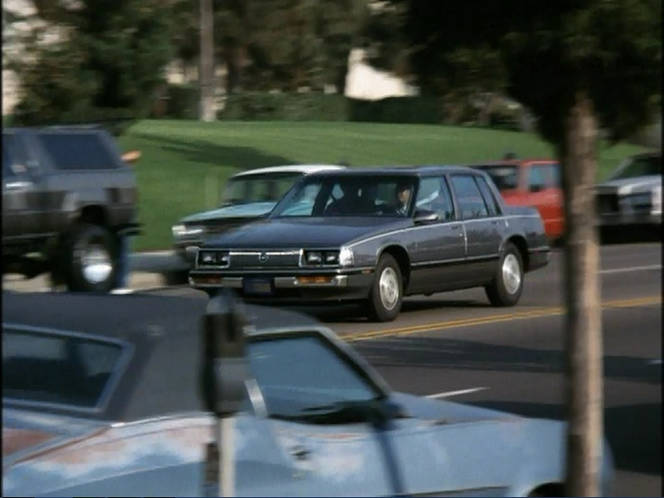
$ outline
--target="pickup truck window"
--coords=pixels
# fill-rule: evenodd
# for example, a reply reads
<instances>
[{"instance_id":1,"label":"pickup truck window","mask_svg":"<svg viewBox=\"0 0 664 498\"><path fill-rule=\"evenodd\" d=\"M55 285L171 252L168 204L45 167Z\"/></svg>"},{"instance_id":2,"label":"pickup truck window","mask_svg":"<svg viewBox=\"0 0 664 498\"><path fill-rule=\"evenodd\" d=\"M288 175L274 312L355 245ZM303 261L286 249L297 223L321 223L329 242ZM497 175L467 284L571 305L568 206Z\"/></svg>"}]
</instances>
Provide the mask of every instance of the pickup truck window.
<instances>
[{"instance_id":1,"label":"pickup truck window","mask_svg":"<svg viewBox=\"0 0 664 498\"><path fill-rule=\"evenodd\" d=\"M462 219L468 219L479 218L488 216L488 210L480 191L472 175L452 175L452 183L461 212Z\"/></svg>"},{"instance_id":2,"label":"pickup truck window","mask_svg":"<svg viewBox=\"0 0 664 498\"><path fill-rule=\"evenodd\" d=\"M118 163L98 134L88 133L74 133L70 134L58 133L41 133L35 136L49 156L55 168L62 170L69 170L110 169L119 167Z\"/></svg>"}]
</instances>

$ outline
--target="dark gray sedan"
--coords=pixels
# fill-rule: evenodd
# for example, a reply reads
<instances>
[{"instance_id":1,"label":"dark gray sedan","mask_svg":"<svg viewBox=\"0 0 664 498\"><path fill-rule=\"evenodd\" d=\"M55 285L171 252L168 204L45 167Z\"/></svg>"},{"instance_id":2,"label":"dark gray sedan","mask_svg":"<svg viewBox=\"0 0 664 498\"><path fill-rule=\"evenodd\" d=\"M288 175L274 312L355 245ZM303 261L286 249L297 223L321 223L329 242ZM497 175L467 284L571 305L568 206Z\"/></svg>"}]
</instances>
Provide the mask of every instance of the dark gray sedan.
<instances>
[{"instance_id":1,"label":"dark gray sedan","mask_svg":"<svg viewBox=\"0 0 664 498\"><path fill-rule=\"evenodd\" d=\"M279 203L267 219L239 227L210 240L197 252L195 268L190 272L190 285L207 290L223 287L235 288L246 299L305 302L337 300L367 301L370 317L383 322L398 316L404 295L423 294L483 286L491 303L498 306L509 306L517 303L522 291L524 273L547 265L550 251L540 216L534 208L506 206L488 175L470 168L446 166L360 169L312 174L302 179Z\"/></svg>"}]
</instances>

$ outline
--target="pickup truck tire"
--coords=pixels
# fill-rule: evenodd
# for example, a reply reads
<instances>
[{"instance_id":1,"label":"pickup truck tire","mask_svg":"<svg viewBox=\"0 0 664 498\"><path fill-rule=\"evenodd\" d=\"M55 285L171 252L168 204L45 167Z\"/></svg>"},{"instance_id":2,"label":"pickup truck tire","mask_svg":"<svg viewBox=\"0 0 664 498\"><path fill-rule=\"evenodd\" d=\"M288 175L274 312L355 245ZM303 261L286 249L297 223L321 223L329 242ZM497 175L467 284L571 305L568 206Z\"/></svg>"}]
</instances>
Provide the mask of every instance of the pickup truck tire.
<instances>
[{"instance_id":1,"label":"pickup truck tire","mask_svg":"<svg viewBox=\"0 0 664 498\"><path fill-rule=\"evenodd\" d=\"M402 305L403 295L403 281L398 263L391 254L383 254L380 259L376 268L374 281L372 284L369 295L369 317L375 321L383 322L394 320L399 313Z\"/></svg>"},{"instance_id":2,"label":"pickup truck tire","mask_svg":"<svg viewBox=\"0 0 664 498\"><path fill-rule=\"evenodd\" d=\"M508 242L505 246L500 258L498 267L494 279L489 285L485 287L486 294L491 304L495 306L512 306L517 303L523 290L523 282L524 278L523 263L521 255L519 251L514 244Z\"/></svg>"},{"instance_id":3,"label":"pickup truck tire","mask_svg":"<svg viewBox=\"0 0 664 498\"><path fill-rule=\"evenodd\" d=\"M64 264L65 280L68 290L78 292L109 292L113 287L114 279L118 264L117 252L118 252L116 237L105 227L88 223L78 223L72 230L62 248L61 260Z\"/></svg>"}]
</instances>

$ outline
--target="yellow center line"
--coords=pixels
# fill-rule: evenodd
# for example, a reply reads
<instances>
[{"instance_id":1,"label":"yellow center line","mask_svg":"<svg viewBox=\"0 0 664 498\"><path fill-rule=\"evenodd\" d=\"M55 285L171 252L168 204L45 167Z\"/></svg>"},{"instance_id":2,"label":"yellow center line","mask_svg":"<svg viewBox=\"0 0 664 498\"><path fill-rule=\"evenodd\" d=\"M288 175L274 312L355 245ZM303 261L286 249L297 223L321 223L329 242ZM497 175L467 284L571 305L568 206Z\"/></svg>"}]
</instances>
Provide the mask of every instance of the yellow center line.
<instances>
[{"instance_id":1,"label":"yellow center line","mask_svg":"<svg viewBox=\"0 0 664 498\"><path fill-rule=\"evenodd\" d=\"M453 320L396 328L370 331L347 335L342 338L348 342L360 341L389 336L401 336L460 327L534 318L546 317L564 314L564 307L548 307L546 308L538 308L528 311L509 313L482 317ZM621 308L662 304L662 296L650 296L634 299L606 301L601 304L602 308Z\"/></svg>"}]
</instances>

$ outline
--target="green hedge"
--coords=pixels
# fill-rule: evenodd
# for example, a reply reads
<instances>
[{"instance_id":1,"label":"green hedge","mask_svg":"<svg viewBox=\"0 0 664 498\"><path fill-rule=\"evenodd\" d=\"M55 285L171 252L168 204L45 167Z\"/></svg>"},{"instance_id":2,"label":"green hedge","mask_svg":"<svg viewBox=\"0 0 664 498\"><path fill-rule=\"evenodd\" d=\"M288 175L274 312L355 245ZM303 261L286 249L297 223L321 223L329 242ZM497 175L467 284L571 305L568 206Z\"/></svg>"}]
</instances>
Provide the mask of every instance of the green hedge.
<instances>
[{"instance_id":1,"label":"green hedge","mask_svg":"<svg viewBox=\"0 0 664 498\"><path fill-rule=\"evenodd\" d=\"M307 121L346 121L348 117L347 100L344 96L334 94L308 93L295 94L281 93L247 92L227 96L225 107L217 116L222 120L249 120L253 121L268 120Z\"/></svg>"},{"instance_id":2,"label":"green hedge","mask_svg":"<svg viewBox=\"0 0 664 498\"><path fill-rule=\"evenodd\" d=\"M442 98L430 96L393 97L372 101L348 98L340 94L244 92L229 95L226 100L224 109L220 110L217 116L218 120L271 121L344 121L390 123L431 124L455 124L453 114L447 115L445 102ZM153 111L153 117L176 119L197 119L199 91L195 85L169 85ZM515 129L519 127L518 116L512 111L498 107L490 117L490 126L496 128ZM477 114L474 110L467 118L472 119Z\"/></svg>"},{"instance_id":3,"label":"green hedge","mask_svg":"<svg viewBox=\"0 0 664 498\"><path fill-rule=\"evenodd\" d=\"M441 100L435 97L416 96L418 97L394 97L373 101L354 99L349 99L349 121L372 122L405 123L438 124L443 122L443 116Z\"/></svg>"}]
</instances>

